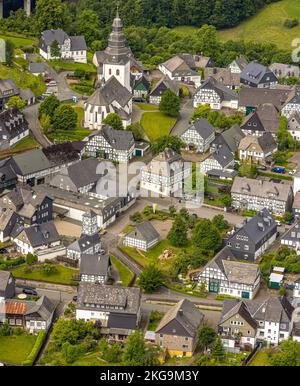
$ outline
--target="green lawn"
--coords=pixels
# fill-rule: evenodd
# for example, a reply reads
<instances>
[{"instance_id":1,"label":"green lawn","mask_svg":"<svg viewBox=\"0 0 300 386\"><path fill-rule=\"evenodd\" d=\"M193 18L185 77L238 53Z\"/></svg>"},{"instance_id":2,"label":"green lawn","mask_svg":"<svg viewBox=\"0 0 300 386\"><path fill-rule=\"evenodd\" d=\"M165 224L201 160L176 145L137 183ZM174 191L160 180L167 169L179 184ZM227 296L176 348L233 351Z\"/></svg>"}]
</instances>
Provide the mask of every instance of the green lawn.
<instances>
[{"instance_id":1,"label":"green lawn","mask_svg":"<svg viewBox=\"0 0 300 386\"><path fill-rule=\"evenodd\" d=\"M181 252L184 248L178 248L171 246L169 240L165 239L158 244L150 250L146 252L142 251L142 253L145 257L141 255L133 248L125 246L121 249L130 256L134 260L142 266L144 267L152 263L159 266L163 271L168 271L170 267L170 263L172 260L172 258L168 260L159 260L158 258L162 253L166 249L170 250L174 254L174 258L179 252ZM189 248L189 244L188 246L186 248Z\"/></svg>"},{"instance_id":2,"label":"green lawn","mask_svg":"<svg viewBox=\"0 0 300 386\"><path fill-rule=\"evenodd\" d=\"M130 283L134 275L126 266L115 257L111 255L110 254L110 258L112 263L118 271L120 280L121 281L123 286L127 287Z\"/></svg>"},{"instance_id":3,"label":"green lawn","mask_svg":"<svg viewBox=\"0 0 300 386\"><path fill-rule=\"evenodd\" d=\"M35 138L31 136L29 136L23 139L13 147L10 149L5 150L0 152L0 159L5 158L14 154L18 153L35 148L39 147L39 145Z\"/></svg>"},{"instance_id":4,"label":"green lawn","mask_svg":"<svg viewBox=\"0 0 300 386\"><path fill-rule=\"evenodd\" d=\"M232 39L232 40L243 39L247 41L254 41L275 43L280 49L287 49L292 51L291 43L293 39L300 37L300 25L291 29L284 27L283 24L286 19L291 19L295 18L300 19L300 9L299 0L283 0L268 5L258 12L256 15L242 23L237 27L219 31L218 34L222 41L226 41Z\"/></svg>"},{"instance_id":5,"label":"green lawn","mask_svg":"<svg viewBox=\"0 0 300 386\"><path fill-rule=\"evenodd\" d=\"M49 61L49 63L57 72L68 71L83 70L88 73L96 73L96 69L94 65L90 63L76 63L71 61L57 60L53 60Z\"/></svg>"},{"instance_id":6,"label":"green lawn","mask_svg":"<svg viewBox=\"0 0 300 386\"><path fill-rule=\"evenodd\" d=\"M146 111L150 111L157 110L159 109L158 105L149 104L145 103L137 103L136 101L135 105L139 107L141 110Z\"/></svg>"},{"instance_id":7,"label":"green lawn","mask_svg":"<svg viewBox=\"0 0 300 386\"><path fill-rule=\"evenodd\" d=\"M16 48L20 48L37 44L37 39L33 38L26 37L26 38L22 36L15 33L11 34L10 33L6 33L4 34L0 34L0 38L2 39L9 40L13 43Z\"/></svg>"},{"instance_id":8,"label":"green lawn","mask_svg":"<svg viewBox=\"0 0 300 386\"><path fill-rule=\"evenodd\" d=\"M145 112L142 116L140 123L145 133L151 142L161 136L168 135L176 122L176 118L170 117L160 112Z\"/></svg>"},{"instance_id":9,"label":"green lawn","mask_svg":"<svg viewBox=\"0 0 300 386\"><path fill-rule=\"evenodd\" d=\"M24 71L16 66L9 67L2 64L0 64L0 78L12 78L15 82L17 87L24 89L28 88L32 90L36 96L41 95L46 91L46 87L42 77L37 77L29 73Z\"/></svg>"},{"instance_id":10,"label":"green lawn","mask_svg":"<svg viewBox=\"0 0 300 386\"><path fill-rule=\"evenodd\" d=\"M27 357L30 353L34 345L36 338L36 336L24 333L19 336L15 335L9 336L0 336L0 362L5 362L11 364L20 365Z\"/></svg>"},{"instance_id":11,"label":"green lawn","mask_svg":"<svg viewBox=\"0 0 300 386\"><path fill-rule=\"evenodd\" d=\"M41 265L34 265L31 273L27 271L28 267L27 265L23 265L13 270L12 271L13 277L18 278L32 280L44 281L69 285L70 284L75 284L72 280L73 275L78 274L79 271L75 269L66 267L60 264L56 264L57 272L53 274L49 275L44 274L41 269Z\"/></svg>"},{"instance_id":12,"label":"green lawn","mask_svg":"<svg viewBox=\"0 0 300 386\"><path fill-rule=\"evenodd\" d=\"M270 366L268 355L269 354L265 351L260 350L256 355L255 355L253 359L249 364L249 366Z\"/></svg>"},{"instance_id":13,"label":"green lawn","mask_svg":"<svg viewBox=\"0 0 300 386\"><path fill-rule=\"evenodd\" d=\"M99 352L97 351L89 353L88 353L79 358L74 362L70 365L73 366L116 366L121 364L113 364L109 363L109 364L101 359L99 356Z\"/></svg>"}]
</instances>

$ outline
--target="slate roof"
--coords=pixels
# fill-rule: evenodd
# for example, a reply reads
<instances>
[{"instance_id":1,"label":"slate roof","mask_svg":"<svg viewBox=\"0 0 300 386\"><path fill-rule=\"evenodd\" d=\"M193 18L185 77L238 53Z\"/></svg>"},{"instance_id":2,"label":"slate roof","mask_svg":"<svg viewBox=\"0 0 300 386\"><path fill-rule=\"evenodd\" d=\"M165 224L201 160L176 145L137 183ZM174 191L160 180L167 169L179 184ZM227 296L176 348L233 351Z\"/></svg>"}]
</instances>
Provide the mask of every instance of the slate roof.
<instances>
[{"instance_id":1,"label":"slate roof","mask_svg":"<svg viewBox=\"0 0 300 386\"><path fill-rule=\"evenodd\" d=\"M284 107L288 104L291 103L296 104L300 104L300 87L299 85L295 85L290 92L287 99L285 104Z\"/></svg>"},{"instance_id":2,"label":"slate roof","mask_svg":"<svg viewBox=\"0 0 300 386\"><path fill-rule=\"evenodd\" d=\"M49 299L48 297L44 295L40 298L30 307L26 310L25 315L25 319L28 320L32 319L39 320L47 321L52 315L56 307L55 306Z\"/></svg>"},{"instance_id":3,"label":"slate roof","mask_svg":"<svg viewBox=\"0 0 300 386\"><path fill-rule=\"evenodd\" d=\"M49 169L51 165L49 161L41 149L33 149L20 154L18 154L12 157L13 161L14 161L12 165L13 168L17 174L24 175L35 173L41 170Z\"/></svg>"},{"instance_id":4,"label":"slate roof","mask_svg":"<svg viewBox=\"0 0 300 386\"><path fill-rule=\"evenodd\" d=\"M49 222L31 226L30 227L26 227L21 231L17 237L19 239L23 239L22 233L24 232L31 246L34 248L44 245L50 244L55 242L60 241L60 237L58 233L55 225L53 221ZM27 242L25 239L21 241Z\"/></svg>"},{"instance_id":5,"label":"slate roof","mask_svg":"<svg viewBox=\"0 0 300 386\"><path fill-rule=\"evenodd\" d=\"M222 139L220 135L216 137L216 138L212 145L210 157L214 158L223 168L226 168L234 159L233 155L229 147L224 141L224 139Z\"/></svg>"},{"instance_id":6,"label":"slate roof","mask_svg":"<svg viewBox=\"0 0 300 386\"><path fill-rule=\"evenodd\" d=\"M280 118L278 109L271 103L264 103L261 105L257 106L256 110L245 117L243 122L241 126L243 130L252 130L254 131L259 130L263 130L271 132L277 134L280 122ZM249 126L247 125L249 121L254 119L256 121L257 127Z\"/></svg>"},{"instance_id":7,"label":"slate roof","mask_svg":"<svg viewBox=\"0 0 300 386\"><path fill-rule=\"evenodd\" d=\"M190 65L194 63L191 63L190 57L183 55L176 55L162 64L167 70L171 72L173 76L184 75L194 76L198 76L200 77L199 73L195 71L195 63L192 69Z\"/></svg>"},{"instance_id":8,"label":"slate roof","mask_svg":"<svg viewBox=\"0 0 300 386\"><path fill-rule=\"evenodd\" d=\"M228 299L224 299L222 312L221 316L220 323L222 323L229 318L237 313L242 306L244 314L247 318L246 320L250 323L251 322L253 327L256 327L258 321L263 321L279 323L290 323L292 319L292 315L294 308L289 302L286 297L270 297L262 301L256 300L246 300Z\"/></svg>"},{"instance_id":9,"label":"slate roof","mask_svg":"<svg viewBox=\"0 0 300 386\"><path fill-rule=\"evenodd\" d=\"M31 73L35 73L39 74L45 72L46 70L45 63L41 62L42 63L29 63L29 70Z\"/></svg>"},{"instance_id":10,"label":"slate roof","mask_svg":"<svg viewBox=\"0 0 300 386\"><path fill-rule=\"evenodd\" d=\"M178 303L168 310L162 319L157 327L155 332L158 333L171 322L175 320L185 329L190 336L195 337L197 334L198 327L200 326L203 321L204 317L203 313L199 310L196 307L193 303L186 299L182 299Z\"/></svg>"},{"instance_id":11,"label":"slate roof","mask_svg":"<svg viewBox=\"0 0 300 386\"><path fill-rule=\"evenodd\" d=\"M212 77L210 76L199 86L195 92L196 95L198 91L202 89L207 89L214 90L219 96L222 102L223 101L228 101L237 100L238 98L238 94L231 90L223 84L219 82Z\"/></svg>"},{"instance_id":12,"label":"slate roof","mask_svg":"<svg viewBox=\"0 0 300 386\"><path fill-rule=\"evenodd\" d=\"M238 95L239 103L239 107L248 107L246 106L255 107L267 103L273 104L278 110L282 109L291 91L291 87L278 88L274 89L257 88L245 87L241 87Z\"/></svg>"},{"instance_id":13,"label":"slate roof","mask_svg":"<svg viewBox=\"0 0 300 386\"><path fill-rule=\"evenodd\" d=\"M295 197L294 195L293 209L300 209L300 192L296 192Z\"/></svg>"},{"instance_id":14,"label":"slate roof","mask_svg":"<svg viewBox=\"0 0 300 386\"><path fill-rule=\"evenodd\" d=\"M150 221L146 221L144 222L136 225L136 227L133 231L126 235L126 237L131 238L133 238L146 241L148 243L153 241L159 238L159 234L153 226Z\"/></svg>"},{"instance_id":15,"label":"slate roof","mask_svg":"<svg viewBox=\"0 0 300 386\"><path fill-rule=\"evenodd\" d=\"M189 126L182 135L187 131L190 130L196 130L199 135L205 140L209 138L214 132L214 126L209 123L206 119L201 118L201 119L196 120L189 125Z\"/></svg>"},{"instance_id":16,"label":"slate roof","mask_svg":"<svg viewBox=\"0 0 300 386\"><path fill-rule=\"evenodd\" d=\"M28 123L24 116L21 112L14 108L15 109L5 109L0 112L0 145L2 141L7 141L2 137L5 135L8 141L24 133L29 128Z\"/></svg>"},{"instance_id":17,"label":"slate roof","mask_svg":"<svg viewBox=\"0 0 300 386\"><path fill-rule=\"evenodd\" d=\"M40 47L42 48L46 47L51 46L54 41L56 41L61 45L66 41L64 40L70 39L71 41L71 51L87 50L87 48L85 40L83 36L69 36L66 32L61 29L53 29L49 30L46 30L41 33Z\"/></svg>"},{"instance_id":18,"label":"slate roof","mask_svg":"<svg viewBox=\"0 0 300 386\"><path fill-rule=\"evenodd\" d=\"M3 97L7 91L12 90L13 90L13 93L9 96L18 95L19 91L12 78L7 78L5 79L0 79L0 96Z\"/></svg>"},{"instance_id":19,"label":"slate roof","mask_svg":"<svg viewBox=\"0 0 300 386\"><path fill-rule=\"evenodd\" d=\"M84 36L70 36L71 44L71 51L82 51L87 50L87 47Z\"/></svg>"},{"instance_id":20,"label":"slate roof","mask_svg":"<svg viewBox=\"0 0 300 386\"><path fill-rule=\"evenodd\" d=\"M204 69L204 74L205 78L211 77L213 78L224 85L228 87L228 86L232 87L236 87L240 85L240 74L236 73L232 73L230 69L228 68L222 68L216 67L210 68L212 67L208 67Z\"/></svg>"},{"instance_id":21,"label":"slate roof","mask_svg":"<svg viewBox=\"0 0 300 386\"><path fill-rule=\"evenodd\" d=\"M169 76L165 75L164 77L159 80L151 91L150 94L150 96L155 96L156 94L157 89L162 85L164 86L166 90L169 89L175 93L177 95L179 95L179 89L177 85L174 81L169 78Z\"/></svg>"},{"instance_id":22,"label":"slate roof","mask_svg":"<svg viewBox=\"0 0 300 386\"><path fill-rule=\"evenodd\" d=\"M93 310L97 309L97 306L105 306L106 312L108 311L120 313L135 314L135 315L139 312L141 299L141 292L139 288L132 288L112 286L86 282L80 282L78 288L77 309L82 309ZM96 305L96 308L89 305L91 304ZM115 306L122 307L116 310Z\"/></svg>"},{"instance_id":23,"label":"slate roof","mask_svg":"<svg viewBox=\"0 0 300 386\"><path fill-rule=\"evenodd\" d=\"M238 261L232 252L229 247L225 246L215 257L204 266L202 272L207 268L214 268L218 269L227 277L228 281L232 283L236 283L248 285L254 285L260 273L259 265L245 262ZM195 277L199 276L196 273Z\"/></svg>"},{"instance_id":24,"label":"slate roof","mask_svg":"<svg viewBox=\"0 0 300 386\"><path fill-rule=\"evenodd\" d=\"M271 181L252 179L245 177L236 177L234 181L231 189L231 193L244 194L256 196L261 197L274 197L274 199L279 200L286 202L290 196L292 189L290 185L283 183L276 183Z\"/></svg>"},{"instance_id":25,"label":"slate roof","mask_svg":"<svg viewBox=\"0 0 300 386\"><path fill-rule=\"evenodd\" d=\"M144 75L142 76L141 77L137 79L134 77L133 85L133 89L137 89L137 87L141 84L143 84L146 90L149 91L150 89L150 83L147 78Z\"/></svg>"},{"instance_id":26,"label":"slate roof","mask_svg":"<svg viewBox=\"0 0 300 386\"><path fill-rule=\"evenodd\" d=\"M99 88L97 88L95 92L87 99L86 104L91 105L96 107L101 106L108 106L112 104L115 100L119 105L123 107L127 105L130 100L131 100L132 96L131 92L118 81L115 76L111 76L103 86Z\"/></svg>"},{"instance_id":27,"label":"slate roof","mask_svg":"<svg viewBox=\"0 0 300 386\"><path fill-rule=\"evenodd\" d=\"M9 280L11 276L11 273L8 271L0 271L0 293L3 292L5 293L6 289L8 285Z\"/></svg>"},{"instance_id":28,"label":"slate roof","mask_svg":"<svg viewBox=\"0 0 300 386\"><path fill-rule=\"evenodd\" d=\"M249 82L259 85L266 74L274 75L275 76L269 68L255 61L253 61L246 65L246 66L242 71L240 75L241 79L243 79Z\"/></svg>"},{"instance_id":29,"label":"slate roof","mask_svg":"<svg viewBox=\"0 0 300 386\"><path fill-rule=\"evenodd\" d=\"M88 254L84 254L81 256L80 265L80 274L83 275L93 275L106 276L108 273L109 266L111 265L110 259L108 255L100 255L94 254L96 255Z\"/></svg>"},{"instance_id":30,"label":"slate roof","mask_svg":"<svg viewBox=\"0 0 300 386\"><path fill-rule=\"evenodd\" d=\"M105 139L114 149L119 150L127 150L131 149L131 148L134 143L134 138L132 132L128 131L120 130L116 130L112 128L112 127L108 125L104 125L100 131L95 134L96 135L102 135Z\"/></svg>"},{"instance_id":31,"label":"slate roof","mask_svg":"<svg viewBox=\"0 0 300 386\"><path fill-rule=\"evenodd\" d=\"M242 139L239 145L239 150L244 150L242 151L250 150L251 152L251 146L257 144L259 145L265 154L272 152L276 149L277 149L277 145L271 133L267 132L260 136L261 137L253 136L248 136Z\"/></svg>"},{"instance_id":32,"label":"slate roof","mask_svg":"<svg viewBox=\"0 0 300 386\"><path fill-rule=\"evenodd\" d=\"M12 209L8 208L0 208L0 230L3 231L5 230L11 219L14 213L14 212Z\"/></svg>"},{"instance_id":33,"label":"slate roof","mask_svg":"<svg viewBox=\"0 0 300 386\"><path fill-rule=\"evenodd\" d=\"M241 55L237 57L236 57L235 61L238 66L239 67L241 71L248 65L248 62L245 56Z\"/></svg>"},{"instance_id":34,"label":"slate roof","mask_svg":"<svg viewBox=\"0 0 300 386\"><path fill-rule=\"evenodd\" d=\"M245 220L243 226L234 233L227 241L229 241L234 238L240 233L246 233L251 241L255 244L259 243L262 240L268 235L271 230L277 227L275 221L272 217L270 213L267 209L264 209L252 218Z\"/></svg>"},{"instance_id":35,"label":"slate roof","mask_svg":"<svg viewBox=\"0 0 300 386\"><path fill-rule=\"evenodd\" d=\"M101 163L95 158L88 158L75 163L66 168L61 169L61 171L58 175L54 176L50 183L50 185L59 187L61 182L64 178L64 176L68 176L74 184L78 189L84 187L93 183L97 182L100 176L97 172L97 166Z\"/></svg>"},{"instance_id":36,"label":"slate roof","mask_svg":"<svg viewBox=\"0 0 300 386\"><path fill-rule=\"evenodd\" d=\"M299 77L300 75L300 71L299 66L289 64L277 63L272 63L269 68L276 76L280 78L283 77L290 77L290 76L294 77Z\"/></svg>"},{"instance_id":37,"label":"slate roof","mask_svg":"<svg viewBox=\"0 0 300 386\"><path fill-rule=\"evenodd\" d=\"M216 137L212 144L212 146L219 145L227 145L229 149L232 153L235 153L238 148L240 142L245 136L240 127L237 124L226 130Z\"/></svg>"},{"instance_id":38,"label":"slate roof","mask_svg":"<svg viewBox=\"0 0 300 386\"><path fill-rule=\"evenodd\" d=\"M281 240L290 241L297 243L300 241L300 224L299 222L295 222L291 228L282 236Z\"/></svg>"},{"instance_id":39,"label":"slate roof","mask_svg":"<svg viewBox=\"0 0 300 386\"><path fill-rule=\"evenodd\" d=\"M76 251L82 253L86 252L89 249L93 246L97 245L102 242L98 233L97 233L93 235L86 235L82 234L80 238L69 245L67 249L69 250Z\"/></svg>"}]
</instances>

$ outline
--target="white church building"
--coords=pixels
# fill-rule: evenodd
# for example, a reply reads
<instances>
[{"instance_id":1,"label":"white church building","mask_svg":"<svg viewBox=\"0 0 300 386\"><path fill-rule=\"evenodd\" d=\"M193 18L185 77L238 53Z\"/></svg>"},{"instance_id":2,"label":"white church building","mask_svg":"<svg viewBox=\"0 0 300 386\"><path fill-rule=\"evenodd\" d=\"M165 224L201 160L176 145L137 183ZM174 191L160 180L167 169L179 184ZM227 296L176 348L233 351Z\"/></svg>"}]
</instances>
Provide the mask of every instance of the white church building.
<instances>
[{"instance_id":1,"label":"white church building","mask_svg":"<svg viewBox=\"0 0 300 386\"><path fill-rule=\"evenodd\" d=\"M94 130L100 129L103 121L109 113L117 113L121 118L125 127L131 124L132 102L132 92L130 83L131 63L130 58L132 54L130 48L126 47L125 38L122 28L122 23L117 11L116 17L113 22L113 28L108 41L108 47L103 51L97 53L98 75L98 79L100 79L101 85L89 99L85 102L85 127Z\"/></svg>"}]
</instances>

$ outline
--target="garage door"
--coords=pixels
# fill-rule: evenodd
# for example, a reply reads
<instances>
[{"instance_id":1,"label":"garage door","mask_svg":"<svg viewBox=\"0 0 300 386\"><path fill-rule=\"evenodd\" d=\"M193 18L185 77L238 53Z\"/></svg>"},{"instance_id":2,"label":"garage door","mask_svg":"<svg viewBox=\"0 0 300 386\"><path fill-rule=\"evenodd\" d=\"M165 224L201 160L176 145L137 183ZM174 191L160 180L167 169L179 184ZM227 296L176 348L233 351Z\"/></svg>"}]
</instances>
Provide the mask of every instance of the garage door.
<instances>
[{"instance_id":1,"label":"garage door","mask_svg":"<svg viewBox=\"0 0 300 386\"><path fill-rule=\"evenodd\" d=\"M242 294L242 298L247 299L251 298L250 297L250 296L249 292L243 291Z\"/></svg>"}]
</instances>

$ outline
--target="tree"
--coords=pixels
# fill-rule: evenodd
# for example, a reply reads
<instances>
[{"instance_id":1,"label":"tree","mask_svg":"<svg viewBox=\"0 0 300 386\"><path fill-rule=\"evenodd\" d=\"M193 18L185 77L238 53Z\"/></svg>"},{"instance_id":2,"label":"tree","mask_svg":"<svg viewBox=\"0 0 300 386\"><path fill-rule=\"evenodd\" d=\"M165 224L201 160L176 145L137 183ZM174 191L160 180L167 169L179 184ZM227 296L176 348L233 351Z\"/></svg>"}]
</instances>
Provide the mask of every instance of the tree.
<instances>
[{"instance_id":1,"label":"tree","mask_svg":"<svg viewBox=\"0 0 300 386\"><path fill-rule=\"evenodd\" d=\"M122 130L124 129L122 121L118 114L114 113L109 113L105 119L104 118L103 123L108 125L112 127L113 129L118 130Z\"/></svg>"},{"instance_id":2,"label":"tree","mask_svg":"<svg viewBox=\"0 0 300 386\"><path fill-rule=\"evenodd\" d=\"M97 13L90 9L84 9L79 15L77 21L77 31L78 35L84 35L87 45L90 47L95 40L99 39L100 22Z\"/></svg>"},{"instance_id":3,"label":"tree","mask_svg":"<svg viewBox=\"0 0 300 386\"><path fill-rule=\"evenodd\" d=\"M50 132L52 128L51 121L49 115L43 114L42 115L40 119L40 124L42 128L44 133L46 134Z\"/></svg>"},{"instance_id":4,"label":"tree","mask_svg":"<svg viewBox=\"0 0 300 386\"><path fill-rule=\"evenodd\" d=\"M207 350L208 347L215 342L216 336L217 336L215 330L212 328L208 326L204 326L200 328L198 332L198 345L201 350Z\"/></svg>"},{"instance_id":5,"label":"tree","mask_svg":"<svg viewBox=\"0 0 300 386\"><path fill-rule=\"evenodd\" d=\"M38 262L38 258L37 256L30 253L29 252L26 256L26 262L28 265L32 265Z\"/></svg>"},{"instance_id":6,"label":"tree","mask_svg":"<svg viewBox=\"0 0 300 386\"><path fill-rule=\"evenodd\" d=\"M50 53L52 58L61 58L61 50L59 44L57 40L54 40L51 45L50 48Z\"/></svg>"},{"instance_id":7,"label":"tree","mask_svg":"<svg viewBox=\"0 0 300 386\"><path fill-rule=\"evenodd\" d=\"M139 287L142 288L145 293L152 293L159 289L163 284L164 280L164 276L162 271L152 263L144 268L143 272L139 275L138 282Z\"/></svg>"},{"instance_id":8,"label":"tree","mask_svg":"<svg viewBox=\"0 0 300 386\"><path fill-rule=\"evenodd\" d=\"M238 171L238 175L241 177L253 178L257 178L256 177L258 171L257 167L254 163L250 162L250 164L248 160L242 160Z\"/></svg>"},{"instance_id":9,"label":"tree","mask_svg":"<svg viewBox=\"0 0 300 386\"><path fill-rule=\"evenodd\" d=\"M139 223L143 221L143 217L141 213L140 212L136 212L131 215L129 217L132 222Z\"/></svg>"},{"instance_id":10,"label":"tree","mask_svg":"<svg viewBox=\"0 0 300 386\"><path fill-rule=\"evenodd\" d=\"M163 93L159 106L159 110L163 113L172 117L177 117L179 116L180 108L180 99L172 90L168 89Z\"/></svg>"},{"instance_id":11,"label":"tree","mask_svg":"<svg viewBox=\"0 0 300 386\"><path fill-rule=\"evenodd\" d=\"M55 29L62 28L62 29L69 24L70 20L70 15L68 9L68 5L60 0L37 0L36 6L35 17L35 25L38 32L40 33L45 30Z\"/></svg>"},{"instance_id":12,"label":"tree","mask_svg":"<svg viewBox=\"0 0 300 386\"><path fill-rule=\"evenodd\" d=\"M60 348L65 342L69 342L71 344L76 344L80 340L84 339L93 329L93 323L91 322L85 323L85 321L72 319L68 320L61 318L54 324L53 331L51 337L56 347Z\"/></svg>"},{"instance_id":13,"label":"tree","mask_svg":"<svg viewBox=\"0 0 300 386\"><path fill-rule=\"evenodd\" d=\"M152 153L154 156L162 152L167 148L169 148L173 149L176 153L180 154L181 152L181 148L185 147L183 142L179 137L175 136L170 136L166 135L168 136L163 136L158 138L154 141L151 144L150 149Z\"/></svg>"},{"instance_id":14,"label":"tree","mask_svg":"<svg viewBox=\"0 0 300 386\"><path fill-rule=\"evenodd\" d=\"M143 366L144 364L144 356L146 349L146 344L144 340L144 337L142 332L138 330L131 334L130 334L127 340L124 351L123 357L123 361L125 366Z\"/></svg>"},{"instance_id":15,"label":"tree","mask_svg":"<svg viewBox=\"0 0 300 386\"><path fill-rule=\"evenodd\" d=\"M192 240L193 244L197 247L206 252L212 251L215 252L221 247L221 242L222 242L219 230L215 227L209 219L201 219L196 225L193 231Z\"/></svg>"},{"instance_id":16,"label":"tree","mask_svg":"<svg viewBox=\"0 0 300 386\"><path fill-rule=\"evenodd\" d=\"M289 212L285 212L283 216L283 220L287 223L291 222L294 218L294 217L293 213Z\"/></svg>"},{"instance_id":17,"label":"tree","mask_svg":"<svg viewBox=\"0 0 300 386\"><path fill-rule=\"evenodd\" d=\"M226 194L222 196L220 200L224 206L225 207L227 208L231 206L232 202L232 198L230 194Z\"/></svg>"},{"instance_id":18,"label":"tree","mask_svg":"<svg viewBox=\"0 0 300 386\"><path fill-rule=\"evenodd\" d=\"M15 48L14 45L11 40L7 39L9 40L5 40L5 61L6 65L11 66L12 66L14 58L14 52Z\"/></svg>"},{"instance_id":19,"label":"tree","mask_svg":"<svg viewBox=\"0 0 300 386\"><path fill-rule=\"evenodd\" d=\"M118 343L114 343L111 345L106 347L108 348L103 352L102 357L103 359L109 363L116 363L120 362L121 358L122 351L120 346Z\"/></svg>"},{"instance_id":20,"label":"tree","mask_svg":"<svg viewBox=\"0 0 300 386\"><path fill-rule=\"evenodd\" d=\"M177 215L169 232L167 237L173 246L177 247L181 247L186 245L188 240L187 237L187 227L186 223L182 217L183 216Z\"/></svg>"},{"instance_id":21,"label":"tree","mask_svg":"<svg viewBox=\"0 0 300 386\"><path fill-rule=\"evenodd\" d=\"M71 106L65 105L60 105L55 111L53 118L53 122L52 122L54 130L72 130L76 128L77 124L77 114L75 110Z\"/></svg>"},{"instance_id":22,"label":"tree","mask_svg":"<svg viewBox=\"0 0 300 386\"><path fill-rule=\"evenodd\" d=\"M221 214L214 216L212 220L213 225L220 231L224 231L228 229L229 229L230 226L227 220L225 220L224 216Z\"/></svg>"},{"instance_id":23,"label":"tree","mask_svg":"<svg viewBox=\"0 0 300 386\"><path fill-rule=\"evenodd\" d=\"M176 207L174 205L170 205L169 208L169 212L172 218L173 217L174 219L177 209L176 211Z\"/></svg>"},{"instance_id":24,"label":"tree","mask_svg":"<svg viewBox=\"0 0 300 386\"><path fill-rule=\"evenodd\" d=\"M26 101L22 99L18 96L14 96L10 98L9 99L6 105L7 105L8 108L17 108L19 110L23 110L26 105Z\"/></svg>"},{"instance_id":25,"label":"tree","mask_svg":"<svg viewBox=\"0 0 300 386\"><path fill-rule=\"evenodd\" d=\"M142 141L144 139L144 135L143 130L140 124L139 123L135 123L126 127L126 131L131 131L134 137L135 141Z\"/></svg>"},{"instance_id":26,"label":"tree","mask_svg":"<svg viewBox=\"0 0 300 386\"><path fill-rule=\"evenodd\" d=\"M280 351L279 353L275 353L270 356L270 361L272 366L300 366L300 343L296 341L289 339L290 340L285 340L280 343L279 347Z\"/></svg>"},{"instance_id":27,"label":"tree","mask_svg":"<svg viewBox=\"0 0 300 386\"><path fill-rule=\"evenodd\" d=\"M216 361L221 363L225 361L226 357L226 352L223 345L220 337L218 336L212 348L211 356L212 354L212 356Z\"/></svg>"},{"instance_id":28,"label":"tree","mask_svg":"<svg viewBox=\"0 0 300 386\"><path fill-rule=\"evenodd\" d=\"M57 273L58 272L57 267L53 264L43 264L42 269L41 269L43 274L47 276L53 275Z\"/></svg>"},{"instance_id":29,"label":"tree","mask_svg":"<svg viewBox=\"0 0 300 386\"><path fill-rule=\"evenodd\" d=\"M289 132L287 128L288 128L288 121L286 117L282 116L281 116L278 130L277 139L278 149L279 151L290 150L295 150L296 145L295 141L292 136Z\"/></svg>"},{"instance_id":30,"label":"tree","mask_svg":"<svg viewBox=\"0 0 300 386\"><path fill-rule=\"evenodd\" d=\"M40 104L39 109L39 118L41 118L43 114L44 114L50 117L51 123L54 116L55 111L60 105L60 103L56 96L52 95L51 95L47 97L46 97L44 101Z\"/></svg>"}]
</instances>

